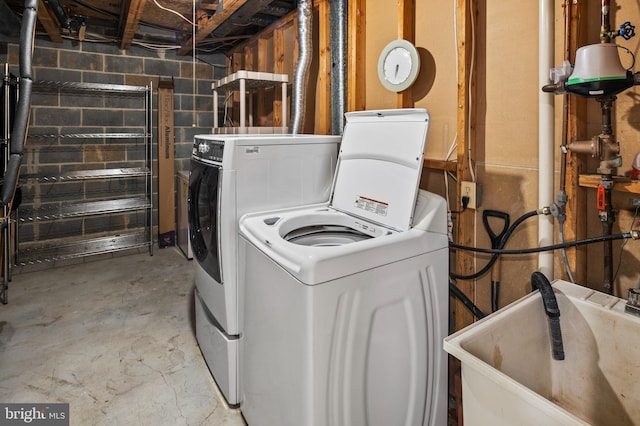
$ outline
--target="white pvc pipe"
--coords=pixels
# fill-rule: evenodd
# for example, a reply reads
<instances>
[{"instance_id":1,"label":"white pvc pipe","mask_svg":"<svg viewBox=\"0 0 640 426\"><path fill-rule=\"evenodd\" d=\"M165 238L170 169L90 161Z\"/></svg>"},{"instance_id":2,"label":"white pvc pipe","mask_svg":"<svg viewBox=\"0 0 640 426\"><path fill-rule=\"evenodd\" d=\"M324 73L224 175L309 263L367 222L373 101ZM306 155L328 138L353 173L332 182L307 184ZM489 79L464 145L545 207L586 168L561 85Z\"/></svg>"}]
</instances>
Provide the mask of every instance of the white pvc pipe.
<instances>
[{"instance_id":1,"label":"white pvc pipe","mask_svg":"<svg viewBox=\"0 0 640 426\"><path fill-rule=\"evenodd\" d=\"M553 203L554 179L554 103L553 94L543 92L540 88L549 82L549 72L553 66L554 52L554 0L539 0L539 105L538 130L539 145L538 208L548 206ZM551 216L538 215L538 242L539 246L553 245L553 222ZM551 280L554 278L554 262L553 251L540 253L538 259L538 270Z\"/></svg>"}]
</instances>

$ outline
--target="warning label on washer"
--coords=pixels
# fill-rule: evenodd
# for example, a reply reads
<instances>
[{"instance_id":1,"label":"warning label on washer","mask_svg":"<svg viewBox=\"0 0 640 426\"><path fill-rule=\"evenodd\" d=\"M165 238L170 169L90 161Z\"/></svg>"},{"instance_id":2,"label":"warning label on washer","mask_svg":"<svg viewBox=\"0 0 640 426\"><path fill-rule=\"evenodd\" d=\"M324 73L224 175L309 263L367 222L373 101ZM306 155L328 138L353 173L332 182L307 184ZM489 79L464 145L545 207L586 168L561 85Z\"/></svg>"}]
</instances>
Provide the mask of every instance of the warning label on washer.
<instances>
[{"instance_id":1,"label":"warning label on washer","mask_svg":"<svg viewBox=\"0 0 640 426\"><path fill-rule=\"evenodd\" d=\"M386 216L389 207L388 203L362 196L359 196L355 202L355 206L360 209L373 213L380 216Z\"/></svg>"}]
</instances>

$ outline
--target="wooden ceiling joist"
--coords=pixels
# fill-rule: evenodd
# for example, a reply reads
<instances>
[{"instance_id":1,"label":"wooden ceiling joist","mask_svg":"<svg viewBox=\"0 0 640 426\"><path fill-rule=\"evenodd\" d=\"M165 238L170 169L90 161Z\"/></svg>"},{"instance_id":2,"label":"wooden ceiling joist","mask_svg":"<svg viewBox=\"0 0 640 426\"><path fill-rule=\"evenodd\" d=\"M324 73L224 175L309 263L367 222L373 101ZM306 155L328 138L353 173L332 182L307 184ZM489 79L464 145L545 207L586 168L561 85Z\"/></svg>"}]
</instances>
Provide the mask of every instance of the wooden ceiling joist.
<instances>
[{"instance_id":1,"label":"wooden ceiling joist","mask_svg":"<svg viewBox=\"0 0 640 426\"><path fill-rule=\"evenodd\" d=\"M203 24L199 24L195 39L196 43L202 41L214 31L227 19L236 11L245 4L249 0L225 0L223 9L213 15ZM193 37L189 37L178 52L179 55L185 55L192 50Z\"/></svg>"},{"instance_id":2,"label":"wooden ceiling joist","mask_svg":"<svg viewBox=\"0 0 640 426\"><path fill-rule=\"evenodd\" d=\"M130 0L128 3L128 7L126 11L126 16L125 23L121 37L120 49L125 50L129 48L138 29L140 20L146 4L146 0Z\"/></svg>"},{"instance_id":3,"label":"wooden ceiling joist","mask_svg":"<svg viewBox=\"0 0 640 426\"><path fill-rule=\"evenodd\" d=\"M38 7L37 16L39 21L42 25L47 33L52 42L61 43L63 41L61 33L59 24L48 3L42 0L38 0Z\"/></svg>"}]
</instances>

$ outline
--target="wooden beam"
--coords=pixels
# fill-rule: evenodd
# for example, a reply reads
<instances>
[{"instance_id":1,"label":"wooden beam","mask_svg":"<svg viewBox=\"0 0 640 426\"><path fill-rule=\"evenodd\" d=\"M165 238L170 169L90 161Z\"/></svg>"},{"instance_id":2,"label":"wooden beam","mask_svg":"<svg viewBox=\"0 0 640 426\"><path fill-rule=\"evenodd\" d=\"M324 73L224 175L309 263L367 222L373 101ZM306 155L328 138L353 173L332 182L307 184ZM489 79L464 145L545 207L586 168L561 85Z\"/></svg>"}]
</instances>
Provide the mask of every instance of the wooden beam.
<instances>
[{"instance_id":1,"label":"wooden beam","mask_svg":"<svg viewBox=\"0 0 640 426\"><path fill-rule=\"evenodd\" d=\"M223 9L213 15L203 24L199 24L195 39L196 43L200 42L210 35L214 31L227 19L236 11L245 4L249 0L225 0ZM189 37L183 44L182 48L178 52L179 55L185 55L192 50L193 37Z\"/></svg>"},{"instance_id":2,"label":"wooden beam","mask_svg":"<svg viewBox=\"0 0 640 426\"><path fill-rule=\"evenodd\" d=\"M453 173L457 173L457 162L453 161L449 161L425 158L423 162L423 168L435 170L446 171Z\"/></svg>"},{"instance_id":3,"label":"wooden beam","mask_svg":"<svg viewBox=\"0 0 640 426\"><path fill-rule=\"evenodd\" d=\"M475 90L475 81L470 79L470 75L476 76L477 74L471 67L471 51L474 36L470 19L471 14L476 14L476 9L469 4L470 0L457 0L457 4L458 64L458 106L457 129L458 138L457 159L457 175L458 179L457 188L457 210L461 210L460 197L461 192L460 187L462 181L468 181L472 179L472 163L475 153L475 103L473 103ZM458 244L468 246L474 246L475 215L473 210L466 210L458 215L455 239ZM475 255L458 249L456 253L455 269L458 274L467 275L475 272L474 263ZM456 298L455 309L455 329L460 330L474 321L473 314ZM475 280L471 281L458 280L457 285L460 289L470 300L475 301Z\"/></svg>"},{"instance_id":4,"label":"wooden beam","mask_svg":"<svg viewBox=\"0 0 640 426\"><path fill-rule=\"evenodd\" d=\"M348 7L348 44L347 85L347 111L360 111L365 109L365 85L366 69L365 58L366 33L365 29L366 23L366 0L350 0Z\"/></svg>"},{"instance_id":5,"label":"wooden beam","mask_svg":"<svg viewBox=\"0 0 640 426\"><path fill-rule=\"evenodd\" d=\"M125 22L121 38L120 49L125 50L129 48L138 29L140 20L146 4L146 0L129 0L126 12Z\"/></svg>"},{"instance_id":6,"label":"wooden beam","mask_svg":"<svg viewBox=\"0 0 640 426\"><path fill-rule=\"evenodd\" d=\"M331 134L331 46L330 3L328 0L324 0L318 3L318 14L319 46L318 57L319 55L318 83L316 95L316 105L319 110L316 114L314 133L319 134Z\"/></svg>"},{"instance_id":7,"label":"wooden beam","mask_svg":"<svg viewBox=\"0 0 640 426\"><path fill-rule=\"evenodd\" d=\"M404 39L412 43L415 43L415 0L398 0L398 39ZM397 94L397 108L410 108L414 106L412 86Z\"/></svg>"},{"instance_id":8,"label":"wooden beam","mask_svg":"<svg viewBox=\"0 0 640 426\"><path fill-rule=\"evenodd\" d=\"M566 207L565 240L570 241L586 238L587 234L587 221L585 211L587 211L586 194L584 189L580 188L579 177L585 168L585 161L578 155L568 151L566 161L566 192L568 200ZM569 33L567 46L570 62L575 63L575 51L586 42L587 7L584 2L566 1L564 5L571 3L564 12L569 14L568 28L564 29ZM573 141L587 139L585 130L587 126L586 121L586 100L575 96L568 96L567 144ZM567 257L576 282L581 283L587 283L587 246L567 249ZM563 277L567 277L566 272L562 272Z\"/></svg>"},{"instance_id":9,"label":"wooden beam","mask_svg":"<svg viewBox=\"0 0 640 426\"><path fill-rule=\"evenodd\" d=\"M44 28L52 42L58 43L62 43L63 39L60 30L60 26L48 3L42 0L38 0L38 8L37 15L38 19Z\"/></svg>"},{"instance_id":10,"label":"wooden beam","mask_svg":"<svg viewBox=\"0 0 640 426\"><path fill-rule=\"evenodd\" d=\"M273 31L273 58L274 62L273 67L273 72L281 74L285 73L285 45L284 32L282 28L278 28ZM281 127L286 121L288 117L282 117L282 102L287 102L287 99L283 99L282 90L274 90L273 115L273 127Z\"/></svg>"},{"instance_id":11,"label":"wooden beam","mask_svg":"<svg viewBox=\"0 0 640 426\"><path fill-rule=\"evenodd\" d=\"M259 118L258 125L263 126L273 126L273 98L274 88L262 88L256 94L256 116ZM269 67L268 54L268 38L261 38L257 40L256 52L255 53L256 57L255 61L257 67L257 71L264 72L273 72ZM268 120L270 113L272 118ZM276 91L281 88L276 87Z\"/></svg>"}]
</instances>

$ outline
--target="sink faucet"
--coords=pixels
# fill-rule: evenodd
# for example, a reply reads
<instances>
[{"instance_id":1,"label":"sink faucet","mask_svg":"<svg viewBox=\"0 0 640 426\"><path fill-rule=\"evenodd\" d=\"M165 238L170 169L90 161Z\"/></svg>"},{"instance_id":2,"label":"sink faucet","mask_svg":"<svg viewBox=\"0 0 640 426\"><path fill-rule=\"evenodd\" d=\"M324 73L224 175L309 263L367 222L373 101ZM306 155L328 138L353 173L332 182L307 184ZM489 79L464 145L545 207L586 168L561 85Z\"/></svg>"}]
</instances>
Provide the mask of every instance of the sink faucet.
<instances>
[{"instance_id":1,"label":"sink faucet","mask_svg":"<svg viewBox=\"0 0 640 426\"><path fill-rule=\"evenodd\" d=\"M635 315L640 316L640 289L634 288L628 289L628 300L625 307L625 312Z\"/></svg>"}]
</instances>

